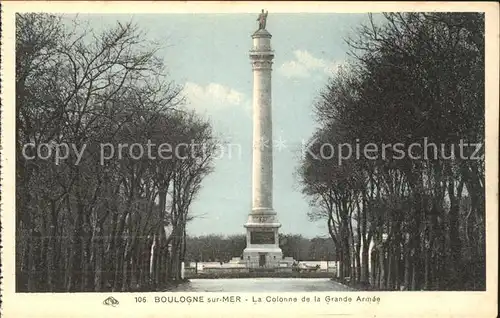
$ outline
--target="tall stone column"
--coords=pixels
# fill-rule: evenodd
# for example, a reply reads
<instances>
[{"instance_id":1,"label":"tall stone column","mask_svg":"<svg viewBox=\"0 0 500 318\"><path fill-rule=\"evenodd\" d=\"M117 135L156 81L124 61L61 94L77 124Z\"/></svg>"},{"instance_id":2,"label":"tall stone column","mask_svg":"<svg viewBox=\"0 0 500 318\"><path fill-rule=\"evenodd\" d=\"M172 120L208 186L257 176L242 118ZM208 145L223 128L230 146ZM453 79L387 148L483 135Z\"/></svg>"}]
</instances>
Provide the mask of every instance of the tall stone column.
<instances>
[{"instance_id":1,"label":"tall stone column","mask_svg":"<svg viewBox=\"0 0 500 318\"><path fill-rule=\"evenodd\" d=\"M250 52L250 56L253 72L253 127L252 182L252 208L245 226L247 230L247 246L243 254L244 259L250 268L273 268L278 266L278 262L282 259L282 253L279 247L278 230L281 225L277 220L276 213L273 209L273 160L272 145L273 141L272 132L272 61L274 57L274 52L271 47L271 35L266 29L260 29L252 35L253 46Z\"/></svg>"},{"instance_id":2,"label":"tall stone column","mask_svg":"<svg viewBox=\"0 0 500 318\"><path fill-rule=\"evenodd\" d=\"M252 180L252 212L258 214L273 214L272 206L273 184L272 127L272 96L271 92L272 78L272 61L274 54L270 46L270 41L271 35L265 30L260 30L253 35L254 48L250 51L250 55L253 72L253 145Z\"/></svg>"}]
</instances>

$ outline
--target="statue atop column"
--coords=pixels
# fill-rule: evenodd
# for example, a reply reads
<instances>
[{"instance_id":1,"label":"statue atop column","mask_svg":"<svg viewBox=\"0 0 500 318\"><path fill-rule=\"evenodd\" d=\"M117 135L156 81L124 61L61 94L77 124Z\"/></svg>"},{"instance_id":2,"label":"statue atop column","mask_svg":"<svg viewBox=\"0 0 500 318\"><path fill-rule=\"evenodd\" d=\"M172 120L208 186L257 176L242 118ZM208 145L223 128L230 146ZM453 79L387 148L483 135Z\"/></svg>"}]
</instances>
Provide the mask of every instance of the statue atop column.
<instances>
[{"instance_id":1,"label":"statue atop column","mask_svg":"<svg viewBox=\"0 0 500 318\"><path fill-rule=\"evenodd\" d=\"M263 8L260 14L258 18L257 17L257 21L259 21L259 29L257 30L265 29L266 27L266 23L268 14L267 10L265 13L264 10Z\"/></svg>"}]
</instances>

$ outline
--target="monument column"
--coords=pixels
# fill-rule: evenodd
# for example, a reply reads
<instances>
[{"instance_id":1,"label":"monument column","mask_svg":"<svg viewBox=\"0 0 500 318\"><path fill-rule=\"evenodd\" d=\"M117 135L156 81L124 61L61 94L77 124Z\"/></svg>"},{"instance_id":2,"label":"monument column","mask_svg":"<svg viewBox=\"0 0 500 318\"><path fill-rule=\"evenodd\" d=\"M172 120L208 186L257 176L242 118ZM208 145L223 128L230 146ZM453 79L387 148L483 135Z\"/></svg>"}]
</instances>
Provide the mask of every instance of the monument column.
<instances>
[{"instance_id":1,"label":"monument column","mask_svg":"<svg viewBox=\"0 0 500 318\"><path fill-rule=\"evenodd\" d=\"M252 35L253 45L250 54L253 73L253 131L252 174L252 208L245 226L247 230L247 246L243 253L244 260L250 268L273 268L278 266L278 262L282 259L282 254L278 240L278 229L281 225L277 221L276 213L273 209L273 183L272 124L272 96L271 85L272 61L274 57L274 52L271 47L271 35L265 28L267 13L262 12L259 18L259 29Z\"/></svg>"},{"instance_id":2,"label":"monument column","mask_svg":"<svg viewBox=\"0 0 500 318\"><path fill-rule=\"evenodd\" d=\"M260 30L252 36L254 41L254 46L250 53L250 57L252 61L253 77L253 150L252 173L252 208L253 212L262 214L273 213L272 208L273 182L272 139L272 108L271 81L272 61L274 54L270 47L270 41L271 35L265 30Z\"/></svg>"}]
</instances>

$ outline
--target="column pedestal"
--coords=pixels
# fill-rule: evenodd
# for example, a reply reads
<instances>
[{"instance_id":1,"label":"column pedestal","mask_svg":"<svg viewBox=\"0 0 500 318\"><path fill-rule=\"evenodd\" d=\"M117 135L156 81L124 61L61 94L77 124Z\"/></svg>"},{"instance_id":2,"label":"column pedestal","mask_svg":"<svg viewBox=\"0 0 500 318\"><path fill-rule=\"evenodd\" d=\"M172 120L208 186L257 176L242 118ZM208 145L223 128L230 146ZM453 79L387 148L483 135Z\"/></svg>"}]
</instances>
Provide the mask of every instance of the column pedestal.
<instances>
[{"instance_id":1,"label":"column pedestal","mask_svg":"<svg viewBox=\"0 0 500 318\"><path fill-rule=\"evenodd\" d=\"M242 254L245 262L249 268L275 268L279 266L279 261L281 261L283 257L282 252L279 246L279 235L278 230L281 224L276 221L276 214L260 215L254 215L250 214L248 222L244 225L247 231L246 240L246 247Z\"/></svg>"}]
</instances>

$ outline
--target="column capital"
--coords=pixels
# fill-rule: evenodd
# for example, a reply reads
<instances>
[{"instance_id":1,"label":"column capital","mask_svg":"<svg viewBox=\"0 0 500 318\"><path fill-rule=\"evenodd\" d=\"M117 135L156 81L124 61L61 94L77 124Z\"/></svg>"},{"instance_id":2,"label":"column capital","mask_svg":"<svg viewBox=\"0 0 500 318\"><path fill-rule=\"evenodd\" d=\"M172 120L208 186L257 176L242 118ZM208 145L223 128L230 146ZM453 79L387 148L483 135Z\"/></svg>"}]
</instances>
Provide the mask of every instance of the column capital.
<instances>
[{"instance_id":1,"label":"column capital","mask_svg":"<svg viewBox=\"0 0 500 318\"><path fill-rule=\"evenodd\" d=\"M251 62L253 71L254 70L262 70L260 69L272 70L272 66L273 62L270 60L252 60Z\"/></svg>"}]
</instances>

